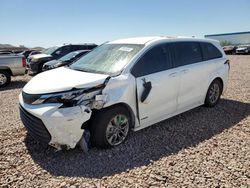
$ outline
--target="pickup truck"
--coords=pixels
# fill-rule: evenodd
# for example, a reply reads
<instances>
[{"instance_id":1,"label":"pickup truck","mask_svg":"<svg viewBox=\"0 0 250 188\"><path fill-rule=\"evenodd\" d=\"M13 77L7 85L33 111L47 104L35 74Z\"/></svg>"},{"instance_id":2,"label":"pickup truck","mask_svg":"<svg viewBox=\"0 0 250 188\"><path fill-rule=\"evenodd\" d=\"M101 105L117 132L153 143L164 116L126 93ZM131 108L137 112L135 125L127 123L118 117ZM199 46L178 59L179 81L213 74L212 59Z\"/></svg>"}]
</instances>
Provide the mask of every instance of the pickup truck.
<instances>
[{"instance_id":1,"label":"pickup truck","mask_svg":"<svg viewBox=\"0 0 250 188\"><path fill-rule=\"evenodd\" d=\"M26 60L24 56L20 55L1 55L0 58L0 88L3 87L7 86L11 81L11 76L24 75L26 72Z\"/></svg>"}]
</instances>

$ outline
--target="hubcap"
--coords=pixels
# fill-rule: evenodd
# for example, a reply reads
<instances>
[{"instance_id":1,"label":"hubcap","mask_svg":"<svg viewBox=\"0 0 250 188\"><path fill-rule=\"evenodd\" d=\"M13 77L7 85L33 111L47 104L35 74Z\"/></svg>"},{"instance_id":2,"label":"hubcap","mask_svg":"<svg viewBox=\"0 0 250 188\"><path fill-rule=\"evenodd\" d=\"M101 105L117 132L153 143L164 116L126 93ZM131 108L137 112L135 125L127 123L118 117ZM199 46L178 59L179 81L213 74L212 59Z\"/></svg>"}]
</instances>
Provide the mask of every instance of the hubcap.
<instances>
[{"instance_id":1,"label":"hubcap","mask_svg":"<svg viewBox=\"0 0 250 188\"><path fill-rule=\"evenodd\" d=\"M119 114L112 118L107 127L106 132L106 138L109 144L113 146L118 145L124 141L128 134L129 128L129 123L128 119L125 115Z\"/></svg>"},{"instance_id":2,"label":"hubcap","mask_svg":"<svg viewBox=\"0 0 250 188\"><path fill-rule=\"evenodd\" d=\"M6 75L5 75L1 73L0 74L0 85L4 85L7 81L7 79Z\"/></svg>"},{"instance_id":3,"label":"hubcap","mask_svg":"<svg viewBox=\"0 0 250 188\"><path fill-rule=\"evenodd\" d=\"M218 84L216 83L214 83L210 89L209 94L209 99L211 103L216 103L216 102L218 99L220 95L220 88Z\"/></svg>"}]
</instances>

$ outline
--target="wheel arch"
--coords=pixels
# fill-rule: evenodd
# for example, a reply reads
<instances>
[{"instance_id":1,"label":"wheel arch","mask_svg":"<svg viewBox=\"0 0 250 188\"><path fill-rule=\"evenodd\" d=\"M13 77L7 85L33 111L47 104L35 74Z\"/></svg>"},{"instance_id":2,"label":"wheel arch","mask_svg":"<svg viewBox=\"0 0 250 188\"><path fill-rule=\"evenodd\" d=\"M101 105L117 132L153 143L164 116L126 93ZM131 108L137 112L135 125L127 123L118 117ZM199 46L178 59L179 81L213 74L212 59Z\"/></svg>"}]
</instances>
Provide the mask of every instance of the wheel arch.
<instances>
[{"instance_id":1,"label":"wheel arch","mask_svg":"<svg viewBox=\"0 0 250 188\"><path fill-rule=\"evenodd\" d=\"M131 128L134 128L135 124L135 115L132 109L128 104L121 102L119 103L117 103L107 107L105 107L101 109L93 109L92 112L91 118L86 122L83 123L81 127L82 129L86 128L90 125L89 122L93 121L93 118L94 120L96 114L101 112L101 111L110 109L115 107L116 106L121 106L127 110L128 111L131 118Z\"/></svg>"},{"instance_id":2,"label":"wheel arch","mask_svg":"<svg viewBox=\"0 0 250 188\"><path fill-rule=\"evenodd\" d=\"M0 66L0 70L5 71L7 71L12 77L13 75L13 74L10 68L6 66Z\"/></svg>"},{"instance_id":3,"label":"wheel arch","mask_svg":"<svg viewBox=\"0 0 250 188\"><path fill-rule=\"evenodd\" d=\"M217 80L221 83L222 89L222 93L224 89L224 83L222 78L218 76L216 77L210 81L209 86L212 85L210 84L216 80Z\"/></svg>"},{"instance_id":4,"label":"wheel arch","mask_svg":"<svg viewBox=\"0 0 250 188\"><path fill-rule=\"evenodd\" d=\"M107 107L103 108L103 110L108 110L106 109L112 108L116 106L120 106L126 109L129 113L131 120L131 124L132 122L131 128L134 128L135 124L135 115L131 107L127 104L123 102L119 102L121 103L117 103ZM102 110L101 108L100 110Z\"/></svg>"}]
</instances>

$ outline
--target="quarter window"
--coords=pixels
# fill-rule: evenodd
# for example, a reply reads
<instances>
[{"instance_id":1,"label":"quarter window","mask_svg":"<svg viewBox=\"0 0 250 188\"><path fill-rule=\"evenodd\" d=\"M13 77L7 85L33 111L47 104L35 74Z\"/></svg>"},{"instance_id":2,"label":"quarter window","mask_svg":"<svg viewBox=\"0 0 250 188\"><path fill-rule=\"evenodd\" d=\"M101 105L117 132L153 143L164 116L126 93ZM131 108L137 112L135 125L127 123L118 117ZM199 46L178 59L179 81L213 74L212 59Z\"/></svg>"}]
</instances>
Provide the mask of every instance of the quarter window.
<instances>
[{"instance_id":1,"label":"quarter window","mask_svg":"<svg viewBox=\"0 0 250 188\"><path fill-rule=\"evenodd\" d=\"M135 65L132 70L132 73L135 77L139 77L162 71L169 69L172 67L170 59L170 55L169 53L168 46L166 45L161 45L153 48L144 54L140 59Z\"/></svg>"},{"instance_id":2,"label":"quarter window","mask_svg":"<svg viewBox=\"0 0 250 188\"><path fill-rule=\"evenodd\" d=\"M204 60L208 60L212 59L221 58L222 56L221 52L213 45L209 43L203 43L205 42L199 44L201 44L201 47L203 55Z\"/></svg>"},{"instance_id":3,"label":"quarter window","mask_svg":"<svg viewBox=\"0 0 250 188\"><path fill-rule=\"evenodd\" d=\"M176 55L175 62L175 67L192 64L193 63L201 62L202 60L202 56L199 44L198 42L178 42L174 44L175 54Z\"/></svg>"}]
</instances>

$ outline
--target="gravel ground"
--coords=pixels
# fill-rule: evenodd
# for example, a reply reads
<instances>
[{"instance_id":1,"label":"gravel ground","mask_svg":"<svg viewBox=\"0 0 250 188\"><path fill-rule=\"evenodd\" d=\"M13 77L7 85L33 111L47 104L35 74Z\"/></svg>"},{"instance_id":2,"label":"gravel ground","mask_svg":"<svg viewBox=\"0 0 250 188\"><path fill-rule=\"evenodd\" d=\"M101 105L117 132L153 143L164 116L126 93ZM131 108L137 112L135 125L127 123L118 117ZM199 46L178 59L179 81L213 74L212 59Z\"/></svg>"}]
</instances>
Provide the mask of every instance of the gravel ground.
<instances>
[{"instance_id":1,"label":"gravel ground","mask_svg":"<svg viewBox=\"0 0 250 188\"><path fill-rule=\"evenodd\" d=\"M91 149L88 154L84 154L77 148L73 150L56 152L50 147L44 148L30 137L27 133L19 118L18 103L18 96L22 88L30 78L29 76L16 77L8 88L0 90L0 140L1 144L0 153L0 186L5 187L250 187L250 60L250 56L230 56L231 64L231 72L228 88L218 106L211 108L200 107L140 131L131 134L127 141L119 147L107 150Z\"/></svg>"}]
</instances>

